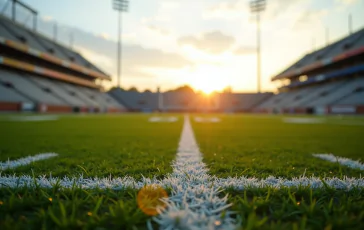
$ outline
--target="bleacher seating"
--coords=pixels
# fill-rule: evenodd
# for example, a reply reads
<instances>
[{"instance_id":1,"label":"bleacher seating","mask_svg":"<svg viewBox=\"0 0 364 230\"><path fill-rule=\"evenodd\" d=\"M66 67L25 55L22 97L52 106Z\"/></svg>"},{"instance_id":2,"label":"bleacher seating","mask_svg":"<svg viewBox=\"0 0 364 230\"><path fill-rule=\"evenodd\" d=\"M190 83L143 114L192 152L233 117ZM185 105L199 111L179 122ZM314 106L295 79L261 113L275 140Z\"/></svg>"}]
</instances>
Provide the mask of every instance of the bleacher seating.
<instances>
[{"instance_id":1,"label":"bleacher seating","mask_svg":"<svg viewBox=\"0 0 364 230\"><path fill-rule=\"evenodd\" d=\"M28 76L30 80L35 82L41 88L51 92L59 98L61 98L65 101L67 105L78 106L83 107L87 107L88 105L83 101L79 98L69 93L61 87L57 85L57 84L53 82L48 80L48 79L35 76Z\"/></svg>"},{"instance_id":2,"label":"bleacher seating","mask_svg":"<svg viewBox=\"0 0 364 230\"><path fill-rule=\"evenodd\" d=\"M336 105L353 105L357 106L360 105L364 105L364 91L360 91L362 92L355 92L339 101L334 104Z\"/></svg>"},{"instance_id":3,"label":"bleacher seating","mask_svg":"<svg viewBox=\"0 0 364 230\"><path fill-rule=\"evenodd\" d=\"M324 97L332 92L338 87L339 87L343 84L345 84L345 81L337 81L330 83L321 85L317 85L306 88L307 90L299 95L301 97L292 103L288 103L290 107L304 107L309 103L312 101L316 100L317 98Z\"/></svg>"},{"instance_id":4,"label":"bleacher seating","mask_svg":"<svg viewBox=\"0 0 364 230\"><path fill-rule=\"evenodd\" d=\"M349 81L345 82L341 82L344 83L339 87L329 92L325 95L318 97L314 100L312 100L305 105L309 107L324 106L331 105L336 103L341 99L349 95L355 91L356 87L360 86L364 86L364 79L359 78L357 79L353 79Z\"/></svg>"},{"instance_id":5,"label":"bleacher seating","mask_svg":"<svg viewBox=\"0 0 364 230\"><path fill-rule=\"evenodd\" d=\"M66 90L69 94L73 95L76 97L80 98L88 107L92 107L95 108L99 107L99 104L94 100L79 90L78 86L61 82L57 82L57 86L58 84L62 89Z\"/></svg>"},{"instance_id":6,"label":"bleacher seating","mask_svg":"<svg viewBox=\"0 0 364 230\"><path fill-rule=\"evenodd\" d=\"M32 102L27 98L25 97L13 90L14 89L10 87L3 82L0 82L0 101L7 102L16 102L14 103L23 102L28 102L26 103Z\"/></svg>"},{"instance_id":7,"label":"bleacher seating","mask_svg":"<svg viewBox=\"0 0 364 230\"><path fill-rule=\"evenodd\" d=\"M219 108L224 111L227 111L231 112L236 111L249 111L253 109L260 104L265 101L269 98L273 96L273 94L271 93L263 93L259 94L251 93L222 93L219 97Z\"/></svg>"},{"instance_id":8,"label":"bleacher seating","mask_svg":"<svg viewBox=\"0 0 364 230\"><path fill-rule=\"evenodd\" d=\"M139 92L129 91L125 91L118 89L114 89L110 91L109 92L110 96L114 98L116 100L121 104L125 105L129 110L134 111L149 111L147 112L159 110L158 109L158 95L157 93L145 92L141 93Z\"/></svg>"},{"instance_id":9,"label":"bleacher seating","mask_svg":"<svg viewBox=\"0 0 364 230\"><path fill-rule=\"evenodd\" d=\"M42 52L48 52L37 40L30 36L29 35L25 30L18 29L18 27L8 23L2 20L0 20L0 36L22 43Z\"/></svg>"},{"instance_id":10,"label":"bleacher seating","mask_svg":"<svg viewBox=\"0 0 364 230\"><path fill-rule=\"evenodd\" d=\"M158 110L167 112L200 111L223 111L227 112L252 111L254 107L261 103L273 95L272 93L268 93L256 94L252 93L250 94L218 93L210 95L209 96L199 93L175 91L171 91L160 93L144 92L144 93L129 91L125 91L118 89L114 89L109 92L109 94L132 111L154 111Z\"/></svg>"},{"instance_id":11,"label":"bleacher seating","mask_svg":"<svg viewBox=\"0 0 364 230\"><path fill-rule=\"evenodd\" d=\"M303 57L291 66L289 67L273 78L273 80L279 79L284 75L288 73L302 72L301 71L302 68L315 64L317 64L317 62L321 62L325 65L327 61L336 56L340 55L344 52L350 51L364 47L364 29L361 29L353 34L333 43L328 46L308 54Z\"/></svg>"},{"instance_id":12,"label":"bleacher seating","mask_svg":"<svg viewBox=\"0 0 364 230\"><path fill-rule=\"evenodd\" d=\"M290 83L279 89L281 92L275 95L259 105L255 110L261 112L271 111L276 112L293 113L339 113L343 112L350 113L364 113L364 101L363 97L364 83L364 29L362 29L328 46L306 55L288 68L272 78L273 81L282 80L290 80Z\"/></svg>"},{"instance_id":13,"label":"bleacher seating","mask_svg":"<svg viewBox=\"0 0 364 230\"><path fill-rule=\"evenodd\" d=\"M99 105L99 106L104 108L111 107L115 107L117 108L122 106L116 101L108 95L105 93L101 93L100 91L89 89L85 87L78 86L79 91L83 92L86 95L90 98L96 101Z\"/></svg>"},{"instance_id":14,"label":"bleacher seating","mask_svg":"<svg viewBox=\"0 0 364 230\"><path fill-rule=\"evenodd\" d=\"M0 48L13 44L0 54L0 93L0 106L5 103L31 103L35 105L33 109L38 110L38 105L47 106L56 111L124 111L125 107L107 94L95 88L88 88L87 86L93 87L95 77L107 77L102 71L83 57L78 53L62 45L43 35L33 31L5 17L0 15L0 35L1 39ZM71 71L65 69L69 63L79 65L74 67ZM95 73L91 76L85 76L85 69ZM47 54L47 59L38 60L44 56L39 55L40 53ZM5 109L9 108L22 108L18 106L10 106L6 105ZM56 60L55 62L47 63L48 60ZM53 70L53 75L47 77L47 73L51 75ZM12 52L11 49L16 49L16 52ZM71 80L79 77L80 80ZM30 54L28 48L32 49ZM60 66L54 68L55 64ZM20 69L21 65L26 67ZM37 63L34 67L32 63ZM26 63L31 60L29 65ZM0 111L4 109L1 106ZM39 69L37 65L41 65ZM8 40L6 43L4 39ZM65 73L61 70L64 69Z\"/></svg>"},{"instance_id":15,"label":"bleacher seating","mask_svg":"<svg viewBox=\"0 0 364 230\"><path fill-rule=\"evenodd\" d=\"M162 109L164 110L181 111L186 111L195 109L195 106L191 105L193 100L198 100L197 97L199 97L195 94L191 92L176 92L170 91L172 92L166 92L162 94L163 101L162 105ZM197 102L198 101L194 102L197 103Z\"/></svg>"},{"instance_id":16,"label":"bleacher seating","mask_svg":"<svg viewBox=\"0 0 364 230\"><path fill-rule=\"evenodd\" d=\"M34 83L30 79L23 76L17 72L0 69L0 80L3 84L7 84L12 86L16 91L23 93L23 95L31 101L35 103L44 103L52 105L63 105L66 103L51 92L53 91L48 91L39 87Z\"/></svg>"},{"instance_id":17,"label":"bleacher seating","mask_svg":"<svg viewBox=\"0 0 364 230\"><path fill-rule=\"evenodd\" d=\"M290 93L285 92L283 93L277 94L267 99L257 106L257 109L271 109L276 108L279 102L289 94Z\"/></svg>"}]
</instances>

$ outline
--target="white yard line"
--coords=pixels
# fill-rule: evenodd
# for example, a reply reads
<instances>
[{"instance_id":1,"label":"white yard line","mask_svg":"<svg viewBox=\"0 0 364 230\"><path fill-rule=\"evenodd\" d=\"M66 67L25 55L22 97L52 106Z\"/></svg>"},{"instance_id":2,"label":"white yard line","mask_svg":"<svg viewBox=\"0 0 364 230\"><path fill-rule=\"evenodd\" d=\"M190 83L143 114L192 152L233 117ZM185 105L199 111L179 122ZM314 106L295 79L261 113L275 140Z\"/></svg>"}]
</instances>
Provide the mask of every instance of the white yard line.
<instances>
[{"instance_id":1,"label":"white yard line","mask_svg":"<svg viewBox=\"0 0 364 230\"><path fill-rule=\"evenodd\" d=\"M329 187L334 189L350 191L350 190L359 188L364 190L364 178L353 178L345 177L342 179L336 177L330 178L307 177L303 176L295 178L290 179L280 178L270 176L264 179L242 177L240 178L216 178L215 186L218 186L224 188L231 188L237 190L246 190L258 188L274 188L278 189L291 188L295 188L306 187L314 189L319 189Z\"/></svg>"},{"instance_id":2,"label":"white yard line","mask_svg":"<svg viewBox=\"0 0 364 230\"><path fill-rule=\"evenodd\" d=\"M16 168L22 166L27 165L33 162L44 160L57 156L59 155L55 153L42 153L44 154L39 154L34 156L30 156L16 160L12 161L8 160L7 162L0 162L0 170L4 170Z\"/></svg>"},{"instance_id":3,"label":"white yard line","mask_svg":"<svg viewBox=\"0 0 364 230\"><path fill-rule=\"evenodd\" d=\"M214 180L207 174L208 170L202 161L202 157L193 133L189 118L185 116L184 125L178 149L177 157L172 166L174 171L165 179L163 184L172 188L172 195L166 200L167 208L158 216L152 219L159 224L161 229L236 229L236 220L231 217L232 212L226 210L232 205L227 202L227 197L221 198L218 196L221 191L221 189L213 184Z\"/></svg>"},{"instance_id":4,"label":"white yard line","mask_svg":"<svg viewBox=\"0 0 364 230\"><path fill-rule=\"evenodd\" d=\"M216 117L194 117L194 120L199 123L216 123L220 122L220 118Z\"/></svg>"},{"instance_id":5,"label":"white yard line","mask_svg":"<svg viewBox=\"0 0 364 230\"><path fill-rule=\"evenodd\" d=\"M22 122L33 122L50 121L54 121L59 119L59 116L55 115L38 115L34 116L15 116L9 117L10 122L11 121Z\"/></svg>"},{"instance_id":6,"label":"white yard line","mask_svg":"<svg viewBox=\"0 0 364 230\"><path fill-rule=\"evenodd\" d=\"M326 120L322 118L316 118L298 117L286 117L282 118L282 120L284 123L303 124L321 124L326 122Z\"/></svg>"},{"instance_id":7,"label":"white yard line","mask_svg":"<svg viewBox=\"0 0 364 230\"><path fill-rule=\"evenodd\" d=\"M169 177L161 180L146 178L138 181L131 177L115 178L93 178L73 177L54 177L40 176L35 178L30 175L17 176L11 175L2 175L0 171L0 188L20 188L25 187L32 188L36 187L43 188L50 188L53 186L57 186L61 188L71 188L75 187L85 189L93 189L95 188L102 189L121 190L126 188L139 189L148 184L157 184L166 187L173 187L178 179L174 177ZM305 187L316 189L324 188L327 186L331 188L349 191L357 188L364 189L364 177L360 178L353 178L345 177L341 179L336 177L329 178L307 177L304 176L292 179L278 178L271 176L264 179L243 177L219 178L212 176L207 176L203 179L211 183L216 188L233 188L240 191L258 188L274 188L279 189Z\"/></svg>"},{"instance_id":8,"label":"white yard line","mask_svg":"<svg viewBox=\"0 0 364 230\"><path fill-rule=\"evenodd\" d=\"M335 163L338 163L345 166L356 169L363 170L364 170L364 164L359 161L356 161L348 158L340 157L336 156L332 154L313 154L313 156L321 159Z\"/></svg>"},{"instance_id":9,"label":"white yard line","mask_svg":"<svg viewBox=\"0 0 364 230\"><path fill-rule=\"evenodd\" d=\"M153 123L157 122L161 122L172 123L178 121L178 117L162 117L152 116L154 117L150 117L149 120L148 118L149 122L153 122Z\"/></svg>"}]
</instances>

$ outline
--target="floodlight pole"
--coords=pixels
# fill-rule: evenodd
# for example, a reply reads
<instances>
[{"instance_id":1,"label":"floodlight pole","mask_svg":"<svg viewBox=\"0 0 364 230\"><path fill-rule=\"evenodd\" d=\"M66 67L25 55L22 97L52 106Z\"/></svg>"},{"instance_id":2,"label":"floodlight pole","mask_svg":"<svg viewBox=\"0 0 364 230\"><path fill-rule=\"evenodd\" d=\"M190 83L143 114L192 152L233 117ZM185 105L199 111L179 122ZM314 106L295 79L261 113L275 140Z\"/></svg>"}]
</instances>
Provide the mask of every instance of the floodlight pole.
<instances>
[{"instance_id":1,"label":"floodlight pole","mask_svg":"<svg viewBox=\"0 0 364 230\"><path fill-rule=\"evenodd\" d=\"M348 19L348 23L349 33L351 36L352 32L352 14L349 14Z\"/></svg>"},{"instance_id":2,"label":"floodlight pole","mask_svg":"<svg viewBox=\"0 0 364 230\"><path fill-rule=\"evenodd\" d=\"M120 63L121 57L121 28L122 18L121 11L118 11L118 42L117 65L117 73L118 79L117 84L120 89L121 87L120 81L121 75L121 61Z\"/></svg>"},{"instance_id":3,"label":"floodlight pole","mask_svg":"<svg viewBox=\"0 0 364 230\"><path fill-rule=\"evenodd\" d=\"M127 12L128 8L128 0L113 0L113 6L114 10L118 11L118 31L117 38L118 36L117 60L117 85L120 89L121 87L121 82L120 84L122 72L122 67L121 63L122 57L122 43L121 39L122 29L122 12Z\"/></svg>"},{"instance_id":4,"label":"floodlight pole","mask_svg":"<svg viewBox=\"0 0 364 230\"><path fill-rule=\"evenodd\" d=\"M257 90L259 94L261 91L261 37L260 18L260 12L264 11L266 6L266 0L251 0L250 3L251 12L254 13L256 13L257 27Z\"/></svg>"},{"instance_id":5,"label":"floodlight pole","mask_svg":"<svg viewBox=\"0 0 364 230\"><path fill-rule=\"evenodd\" d=\"M257 49L257 89L259 94L261 91L261 43L260 22L260 15L258 11L257 14Z\"/></svg>"}]
</instances>

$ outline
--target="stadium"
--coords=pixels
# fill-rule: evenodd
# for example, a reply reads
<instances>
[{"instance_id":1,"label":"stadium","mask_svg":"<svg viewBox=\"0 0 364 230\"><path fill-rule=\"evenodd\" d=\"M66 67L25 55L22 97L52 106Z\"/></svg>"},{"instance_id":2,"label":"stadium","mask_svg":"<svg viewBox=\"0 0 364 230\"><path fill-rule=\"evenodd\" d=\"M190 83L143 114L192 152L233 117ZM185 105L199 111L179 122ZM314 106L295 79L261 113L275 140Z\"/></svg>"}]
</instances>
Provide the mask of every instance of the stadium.
<instances>
[{"instance_id":1,"label":"stadium","mask_svg":"<svg viewBox=\"0 0 364 230\"><path fill-rule=\"evenodd\" d=\"M359 28L320 48L300 56L269 79L279 87L269 92L238 92L230 90L217 90L208 94L184 85L173 90L140 91L124 89L112 83L115 76L80 52L37 30L37 10L28 1L10 0L5 2L0 19L0 229L326 229L364 229L364 198L363 157L364 141L364 28ZM27 26L16 19L16 8L28 11L34 17L33 26ZM253 13L259 14L265 7L265 0L250 1ZM114 5L121 13L128 1L115 0Z\"/></svg>"}]
</instances>

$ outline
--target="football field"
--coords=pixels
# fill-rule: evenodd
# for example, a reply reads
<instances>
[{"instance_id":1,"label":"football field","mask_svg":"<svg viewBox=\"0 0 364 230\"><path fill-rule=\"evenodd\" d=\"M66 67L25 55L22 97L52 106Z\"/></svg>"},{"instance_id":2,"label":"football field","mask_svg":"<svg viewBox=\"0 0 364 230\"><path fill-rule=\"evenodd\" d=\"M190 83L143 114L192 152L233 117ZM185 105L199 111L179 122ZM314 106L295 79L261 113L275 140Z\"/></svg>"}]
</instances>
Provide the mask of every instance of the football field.
<instances>
[{"instance_id":1,"label":"football field","mask_svg":"<svg viewBox=\"0 0 364 230\"><path fill-rule=\"evenodd\" d=\"M292 116L213 114L135 114L113 115L7 115L0 115L0 229L248 229L364 229L364 179L362 175L364 168L364 117L321 116Z\"/></svg>"}]
</instances>

